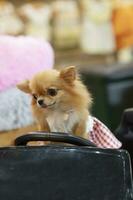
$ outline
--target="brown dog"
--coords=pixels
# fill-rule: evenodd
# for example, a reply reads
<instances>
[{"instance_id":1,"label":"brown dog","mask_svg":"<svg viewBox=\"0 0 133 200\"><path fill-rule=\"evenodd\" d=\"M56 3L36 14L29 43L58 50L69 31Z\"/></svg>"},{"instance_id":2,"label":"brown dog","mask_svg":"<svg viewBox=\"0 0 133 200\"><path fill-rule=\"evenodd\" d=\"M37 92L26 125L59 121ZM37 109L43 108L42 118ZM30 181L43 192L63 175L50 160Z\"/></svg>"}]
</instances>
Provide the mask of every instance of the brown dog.
<instances>
[{"instance_id":1,"label":"brown dog","mask_svg":"<svg viewBox=\"0 0 133 200\"><path fill-rule=\"evenodd\" d=\"M44 131L71 133L84 138L88 138L86 130L86 125L88 117L89 112L88 111L92 102L90 93L88 91L81 81L74 66L64 68L60 71L55 70L51 70L39 73L34 76L31 80L27 80L22 83L18 84L17 87L24 92L29 93L32 97L32 101L31 105L33 114L36 119L39 126L39 130Z\"/></svg>"}]
</instances>

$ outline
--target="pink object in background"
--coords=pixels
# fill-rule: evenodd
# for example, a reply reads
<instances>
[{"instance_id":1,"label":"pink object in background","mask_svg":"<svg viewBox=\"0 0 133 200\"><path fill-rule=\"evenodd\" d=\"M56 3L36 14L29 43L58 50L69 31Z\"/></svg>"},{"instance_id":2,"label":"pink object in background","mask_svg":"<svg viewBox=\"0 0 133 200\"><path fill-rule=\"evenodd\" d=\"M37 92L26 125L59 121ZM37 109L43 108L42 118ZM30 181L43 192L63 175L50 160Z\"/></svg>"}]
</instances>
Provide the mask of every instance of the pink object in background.
<instances>
[{"instance_id":1,"label":"pink object in background","mask_svg":"<svg viewBox=\"0 0 133 200\"><path fill-rule=\"evenodd\" d=\"M9 36L0 36L0 92L5 90L6 89L16 85L19 82L25 79L27 79L33 76L37 72L53 68L54 62L54 53L52 48L49 43L43 40L30 37L21 36L17 37Z\"/></svg>"}]
</instances>

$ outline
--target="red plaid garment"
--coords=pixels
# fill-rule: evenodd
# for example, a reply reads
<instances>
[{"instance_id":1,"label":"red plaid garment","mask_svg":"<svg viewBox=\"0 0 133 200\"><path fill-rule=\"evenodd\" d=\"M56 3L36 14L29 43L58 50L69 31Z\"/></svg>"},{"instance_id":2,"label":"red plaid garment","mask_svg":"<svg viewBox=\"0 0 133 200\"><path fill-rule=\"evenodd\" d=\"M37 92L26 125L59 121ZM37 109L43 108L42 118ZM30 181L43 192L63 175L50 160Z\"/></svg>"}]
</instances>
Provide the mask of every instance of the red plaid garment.
<instances>
[{"instance_id":1,"label":"red plaid garment","mask_svg":"<svg viewBox=\"0 0 133 200\"><path fill-rule=\"evenodd\" d=\"M106 148L119 149L122 145L121 143L113 134L101 121L94 117L90 116L88 122L92 124L89 124L88 126L89 136L89 140L93 142L98 147L102 148Z\"/></svg>"}]
</instances>

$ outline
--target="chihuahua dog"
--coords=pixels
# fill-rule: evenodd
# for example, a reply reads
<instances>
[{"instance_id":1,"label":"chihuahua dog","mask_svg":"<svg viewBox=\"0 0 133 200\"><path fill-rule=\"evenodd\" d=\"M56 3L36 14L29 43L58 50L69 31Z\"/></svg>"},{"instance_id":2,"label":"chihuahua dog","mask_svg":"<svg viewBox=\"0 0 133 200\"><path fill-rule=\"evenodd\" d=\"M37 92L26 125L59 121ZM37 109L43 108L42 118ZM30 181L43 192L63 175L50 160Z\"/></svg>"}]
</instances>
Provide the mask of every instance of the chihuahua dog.
<instances>
[{"instance_id":1,"label":"chihuahua dog","mask_svg":"<svg viewBox=\"0 0 133 200\"><path fill-rule=\"evenodd\" d=\"M32 96L32 100L31 105L33 114L39 126L39 131L56 132L60 132L69 133L88 139L88 134L86 130L86 126L89 112L89 109L91 105L92 99L90 94L85 86L81 81L78 74L76 68L73 66L63 68L63 69L59 71L54 69L52 70L41 72L35 75L31 80L27 80L17 85L18 88L24 92L29 94Z\"/></svg>"}]
</instances>

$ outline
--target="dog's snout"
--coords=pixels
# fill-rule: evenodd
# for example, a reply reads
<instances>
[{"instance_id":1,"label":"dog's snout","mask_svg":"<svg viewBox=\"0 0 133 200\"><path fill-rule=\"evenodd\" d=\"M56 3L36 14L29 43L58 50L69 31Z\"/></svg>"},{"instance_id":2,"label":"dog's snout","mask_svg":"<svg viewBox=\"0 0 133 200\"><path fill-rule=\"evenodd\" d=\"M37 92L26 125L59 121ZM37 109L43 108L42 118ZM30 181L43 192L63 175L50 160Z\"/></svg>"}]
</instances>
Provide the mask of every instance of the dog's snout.
<instances>
[{"instance_id":1,"label":"dog's snout","mask_svg":"<svg viewBox=\"0 0 133 200\"><path fill-rule=\"evenodd\" d=\"M38 99L38 103L41 107L42 106L44 102L41 98L39 101Z\"/></svg>"}]
</instances>

